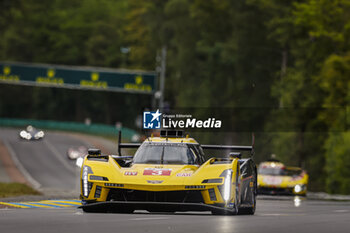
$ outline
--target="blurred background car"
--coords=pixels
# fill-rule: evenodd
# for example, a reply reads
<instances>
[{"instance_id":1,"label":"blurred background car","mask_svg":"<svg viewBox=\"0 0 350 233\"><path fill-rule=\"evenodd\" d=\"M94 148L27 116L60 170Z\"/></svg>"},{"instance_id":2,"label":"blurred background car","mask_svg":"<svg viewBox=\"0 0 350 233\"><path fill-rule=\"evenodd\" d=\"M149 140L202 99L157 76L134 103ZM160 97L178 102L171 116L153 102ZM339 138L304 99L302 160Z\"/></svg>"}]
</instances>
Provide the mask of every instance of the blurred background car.
<instances>
[{"instance_id":1,"label":"blurred background car","mask_svg":"<svg viewBox=\"0 0 350 233\"><path fill-rule=\"evenodd\" d=\"M277 160L271 160L264 162L260 163L258 169L258 194L285 195L301 195L305 196L307 192L308 174L302 169L298 167L286 167L284 164Z\"/></svg>"},{"instance_id":2,"label":"blurred background car","mask_svg":"<svg viewBox=\"0 0 350 233\"><path fill-rule=\"evenodd\" d=\"M43 138L44 138L45 135L43 131L36 128L30 125L28 125L25 130L20 131L19 136L21 139L28 140L39 140Z\"/></svg>"},{"instance_id":3,"label":"blurred background car","mask_svg":"<svg viewBox=\"0 0 350 233\"><path fill-rule=\"evenodd\" d=\"M80 158L83 158L87 153L87 148L84 146L79 146L77 147L71 147L67 150L67 154L68 158L72 160Z\"/></svg>"}]
</instances>

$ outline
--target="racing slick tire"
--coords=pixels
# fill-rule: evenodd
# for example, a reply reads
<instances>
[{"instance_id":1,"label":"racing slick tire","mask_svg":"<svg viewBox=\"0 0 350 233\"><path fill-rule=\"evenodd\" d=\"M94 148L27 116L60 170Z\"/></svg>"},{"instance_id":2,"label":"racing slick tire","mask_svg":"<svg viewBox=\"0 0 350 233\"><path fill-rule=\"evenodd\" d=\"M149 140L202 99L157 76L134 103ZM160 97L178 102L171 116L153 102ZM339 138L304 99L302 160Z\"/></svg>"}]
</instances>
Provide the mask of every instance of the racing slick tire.
<instances>
[{"instance_id":1,"label":"racing slick tire","mask_svg":"<svg viewBox=\"0 0 350 233\"><path fill-rule=\"evenodd\" d=\"M256 208L256 204L257 188L257 182L256 184L257 180L256 176L255 174L254 188L251 193L252 197L253 203L252 207L244 207L239 209L238 214L241 215L254 215Z\"/></svg>"},{"instance_id":2,"label":"racing slick tire","mask_svg":"<svg viewBox=\"0 0 350 233\"><path fill-rule=\"evenodd\" d=\"M256 195L254 195L253 201L254 203L252 207L248 207L240 208L238 212L239 215L254 215L256 207Z\"/></svg>"}]
</instances>

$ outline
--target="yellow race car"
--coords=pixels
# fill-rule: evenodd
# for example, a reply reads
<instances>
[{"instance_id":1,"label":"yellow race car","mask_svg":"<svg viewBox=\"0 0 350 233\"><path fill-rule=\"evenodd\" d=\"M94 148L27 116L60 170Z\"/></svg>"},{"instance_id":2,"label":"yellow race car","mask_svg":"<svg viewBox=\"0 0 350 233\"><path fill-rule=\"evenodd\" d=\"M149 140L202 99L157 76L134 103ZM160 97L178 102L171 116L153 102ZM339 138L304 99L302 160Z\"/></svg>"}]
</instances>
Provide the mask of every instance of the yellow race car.
<instances>
[{"instance_id":1,"label":"yellow race car","mask_svg":"<svg viewBox=\"0 0 350 233\"><path fill-rule=\"evenodd\" d=\"M282 163L277 160L271 160L259 164L258 173L258 193L261 194L291 195L306 195L307 191L308 175L305 171L300 168L296 167L287 167Z\"/></svg>"},{"instance_id":2,"label":"yellow race car","mask_svg":"<svg viewBox=\"0 0 350 233\"><path fill-rule=\"evenodd\" d=\"M152 212L199 211L210 211L214 214L254 214L256 205L257 183L256 165L251 158L243 159L238 151L249 151L253 154L253 146L201 145L194 139L183 135L182 131L161 131L160 137L149 137L142 144L132 143L121 143L119 134L119 155L102 155L98 149L90 149L83 163L81 173L81 189L82 209L86 212L108 212L131 213L135 210L145 210ZM222 158L211 158L205 162L203 149L210 149L228 151L235 151ZM134 156L121 156L121 148L138 148Z\"/></svg>"}]
</instances>

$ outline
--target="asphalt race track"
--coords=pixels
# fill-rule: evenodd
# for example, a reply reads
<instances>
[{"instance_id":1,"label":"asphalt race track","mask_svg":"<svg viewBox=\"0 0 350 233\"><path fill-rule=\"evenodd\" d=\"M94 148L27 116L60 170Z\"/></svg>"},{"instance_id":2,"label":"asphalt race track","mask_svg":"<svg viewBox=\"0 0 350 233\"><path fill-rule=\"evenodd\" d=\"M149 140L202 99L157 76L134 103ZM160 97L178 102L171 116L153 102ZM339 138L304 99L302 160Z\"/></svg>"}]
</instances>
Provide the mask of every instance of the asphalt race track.
<instances>
[{"instance_id":1,"label":"asphalt race track","mask_svg":"<svg viewBox=\"0 0 350 233\"><path fill-rule=\"evenodd\" d=\"M200 213L152 214L144 212L139 212L132 214L101 214L83 213L80 209L74 208L46 209L0 209L0 232L12 233L42 233L48 233L71 232L79 233L92 232L121 232L126 233L149 232L153 233L164 232L217 232L246 233L263 232L294 232L328 232L349 232L350 226L350 203L344 202L337 202L311 201L303 200L295 201L291 198L286 200L258 200L257 211L255 216L214 216L207 212Z\"/></svg>"},{"instance_id":2,"label":"asphalt race track","mask_svg":"<svg viewBox=\"0 0 350 233\"><path fill-rule=\"evenodd\" d=\"M161 232L231 232L248 233L260 232L294 232L349 232L350 226L350 202L308 200L304 198L284 197L263 197L258 198L256 214L252 216L214 216L209 212L193 212L169 214L159 213L149 213L145 211L139 211L132 214L103 214L83 213L81 209L68 205L74 201L65 200L55 201L68 206L64 208L32 208L22 209L8 206L0 209L0 233L17 233L21 232L30 233L47 233L72 232L76 233L97 232L148 232L152 233ZM89 142L61 133L48 132L43 141L21 141L18 137L18 130L0 128L0 139L17 158L20 163L28 173L40 186L40 190L54 190L66 192L73 191L78 192L78 171L73 161L68 160L66 153L67 148L71 146L85 145L90 146Z\"/></svg>"},{"instance_id":3,"label":"asphalt race track","mask_svg":"<svg viewBox=\"0 0 350 233\"><path fill-rule=\"evenodd\" d=\"M48 132L43 139L38 141L29 141L21 140L18 135L19 131L18 129L14 129L0 128L0 140L2 140L12 156L13 157L17 158L21 165L27 173L25 176L37 188L44 190L79 191L78 182L75 175L79 173L74 161L69 160L66 155L68 148L72 146L81 146L79 145L92 146L87 143L61 133Z\"/></svg>"}]
</instances>

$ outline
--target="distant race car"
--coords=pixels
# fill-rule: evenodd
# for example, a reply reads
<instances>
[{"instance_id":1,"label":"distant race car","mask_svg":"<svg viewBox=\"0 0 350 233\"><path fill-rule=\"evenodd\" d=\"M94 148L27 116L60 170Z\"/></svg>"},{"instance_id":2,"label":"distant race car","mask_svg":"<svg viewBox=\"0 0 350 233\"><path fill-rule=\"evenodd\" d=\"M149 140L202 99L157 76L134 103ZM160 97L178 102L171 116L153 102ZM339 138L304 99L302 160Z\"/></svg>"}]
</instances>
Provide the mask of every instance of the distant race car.
<instances>
[{"instance_id":1,"label":"distant race car","mask_svg":"<svg viewBox=\"0 0 350 233\"><path fill-rule=\"evenodd\" d=\"M22 139L27 140L38 140L42 139L45 135L43 131L41 130L39 130L30 125L28 126L27 126L25 130L23 130L19 133L19 137Z\"/></svg>"},{"instance_id":2,"label":"distant race car","mask_svg":"<svg viewBox=\"0 0 350 233\"><path fill-rule=\"evenodd\" d=\"M88 151L86 147L84 146L80 146L76 147L70 147L67 151L67 157L72 160L84 157L86 154L87 156L87 151Z\"/></svg>"},{"instance_id":3,"label":"distant race car","mask_svg":"<svg viewBox=\"0 0 350 233\"><path fill-rule=\"evenodd\" d=\"M102 155L99 149L90 149L84 160L81 172L81 189L82 209L86 212L115 212L130 213L136 210L145 210L152 212L199 211L210 211L214 214L254 214L256 206L257 182L257 173L255 164L252 158L242 159L240 152L232 152L224 158L211 158L205 161L203 149L211 149L227 151L249 151L253 154L253 146L215 145L201 145L194 139L183 135L182 131L162 131L160 137L149 137L142 143L120 143L119 135L119 155ZM121 156L120 148L138 148L134 156Z\"/></svg>"},{"instance_id":4,"label":"distant race car","mask_svg":"<svg viewBox=\"0 0 350 233\"><path fill-rule=\"evenodd\" d=\"M272 160L259 164L258 171L258 193L261 194L291 195L306 195L307 191L308 179L308 175L305 171L300 168L296 167L287 167L282 163L277 160Z\"/></svg>"}]
</instances>

